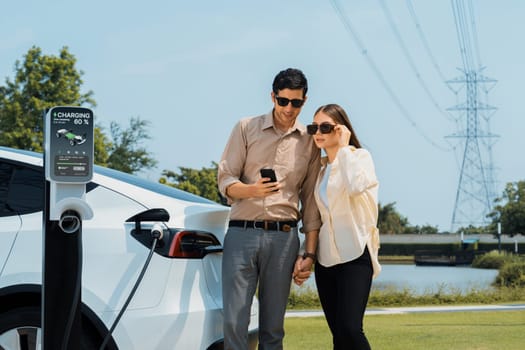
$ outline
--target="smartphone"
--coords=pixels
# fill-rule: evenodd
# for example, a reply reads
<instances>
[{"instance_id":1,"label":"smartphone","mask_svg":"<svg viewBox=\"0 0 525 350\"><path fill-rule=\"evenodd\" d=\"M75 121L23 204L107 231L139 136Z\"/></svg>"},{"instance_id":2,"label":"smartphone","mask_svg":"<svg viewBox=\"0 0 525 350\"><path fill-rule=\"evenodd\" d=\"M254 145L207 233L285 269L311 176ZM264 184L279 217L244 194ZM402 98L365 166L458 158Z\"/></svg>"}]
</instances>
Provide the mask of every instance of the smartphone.
<instances>
[{"instance_id":1,"label":"smartphone","mask_svg":"<svg viewBox=\"0 0 525 350\"><path fill-rule=\"evenodd\" d=\"M261 169L260 170L260 174L262 178L270 178L270 181L266 181L269 182L277 182L276 174L275 173L273 169L265 168Z\"/></svg>"}]
</instances>

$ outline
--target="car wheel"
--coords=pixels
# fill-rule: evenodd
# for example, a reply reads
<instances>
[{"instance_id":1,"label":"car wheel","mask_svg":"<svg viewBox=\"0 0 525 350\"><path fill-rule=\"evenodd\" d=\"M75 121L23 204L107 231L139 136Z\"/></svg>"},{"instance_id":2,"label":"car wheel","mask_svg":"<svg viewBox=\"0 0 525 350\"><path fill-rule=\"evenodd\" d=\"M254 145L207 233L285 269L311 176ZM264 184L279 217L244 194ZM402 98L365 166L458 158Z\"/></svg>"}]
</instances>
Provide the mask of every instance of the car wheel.
<instances>
[{"instance_id":1,"label":"car wheel","mask_svg":"<svg viewBox=\"0 0 525 350\"><path fill-rule=\"evenodd\" d=\"M28 307L21 307L0 313L0 350L34 350L41 349L42 336L41 327L41 311L40 307L34 306ZM81 350L93 350L98 348L95 344L95 340L83 331L81 342Z\"/></svg>"}]
</instances>

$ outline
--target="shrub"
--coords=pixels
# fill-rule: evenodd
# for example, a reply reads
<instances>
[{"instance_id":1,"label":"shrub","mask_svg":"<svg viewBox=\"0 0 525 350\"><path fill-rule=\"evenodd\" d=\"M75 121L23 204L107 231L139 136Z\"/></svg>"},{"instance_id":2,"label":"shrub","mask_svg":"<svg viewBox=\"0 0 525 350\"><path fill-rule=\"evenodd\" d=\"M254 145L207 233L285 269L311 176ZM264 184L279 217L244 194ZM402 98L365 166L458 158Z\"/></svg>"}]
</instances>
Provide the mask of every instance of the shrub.
<instances>
[{"instance_id":1,"label":"shrub","mask_svg":"<svg viewBox=\"0 0 525 350\"><path fill-rule=\"evenodd\" d=\"M505 263L515 261L514 256L504 251L500 253L495 250L489 252L475 257L472 263L472 267L478 268L493 269L500 269Z\"/></svg>"},{"instance_id":2,"label":"shrub","mask_svg":"<svg viewBox=\"0 0 525 350\"><path fill-rule=\"evenodd\" d=\"M500 268L499 273L496 279L496 284L500 286L511 287L521 287L525 286L525 261L517 261L515 262L506 263Z\"/></svg>"},{"instance_id":3,"label":"shrub","mask_svg":"<svg viewBox=\"0 0 525 350\"><path fill-rule=\"evenodd\" d=\"M447 290L443 287L435 291L430 291L422 295L418 295L409 289L404 289L388 288L384 290L372 290L369 298L367 307L393 307L406 306L429 305L479 304L503 303L514 302L523 302L525 293L524 283L522 286L504 287L503 286L496 289L472 289L465 293L455 290ZM288 304L288 309L322 309L316 291L309 290L300 292L292 291L289 297Z\"/></svg>"},{"instance_id":4,"label":"shrub","mask_svg":"<svg viewBox=\"0 0 525 350\"><path fill-rule=\"evenodd\" d=\"M320 308L320 303L317 292L307 287L306 290L300 292L293 290L290 293L288 300L288 306L293 309L316 309Z\"/></svg>"}]
</instances>

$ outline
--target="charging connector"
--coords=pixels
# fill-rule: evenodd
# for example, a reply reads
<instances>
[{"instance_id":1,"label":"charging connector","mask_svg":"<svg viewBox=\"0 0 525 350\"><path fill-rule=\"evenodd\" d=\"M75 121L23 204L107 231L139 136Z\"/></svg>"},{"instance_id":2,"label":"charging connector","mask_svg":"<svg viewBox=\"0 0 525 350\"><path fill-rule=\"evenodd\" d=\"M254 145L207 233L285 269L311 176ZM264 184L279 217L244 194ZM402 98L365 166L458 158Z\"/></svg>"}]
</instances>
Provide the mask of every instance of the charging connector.
<instances>
[{"instance_id":1,"label":"charging connector","mask_svg":"<svg viewBox=\"0 0 525 350\"><path fill-rule=\"evenodd\" d=\"M162 240L163 236L163 229L161 224L157 223L155 223L152 228L150 232L152 238L155 239Z\"/></svg>"}]
</instances>

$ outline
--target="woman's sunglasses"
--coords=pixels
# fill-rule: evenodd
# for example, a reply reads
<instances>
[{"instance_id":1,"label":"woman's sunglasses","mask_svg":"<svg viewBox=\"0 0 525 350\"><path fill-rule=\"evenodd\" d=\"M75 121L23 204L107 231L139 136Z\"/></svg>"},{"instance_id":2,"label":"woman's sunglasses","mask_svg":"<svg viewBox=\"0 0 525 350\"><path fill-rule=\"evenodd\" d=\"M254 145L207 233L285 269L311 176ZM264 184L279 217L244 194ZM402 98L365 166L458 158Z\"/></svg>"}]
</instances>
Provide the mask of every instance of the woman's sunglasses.
<instances>
[{"instance_id":1,"label":"woman's sunglasses","mask_svg":"<svg viewBox=\"0 0 525 350\"><path fill-rule=\"evenodd\" d=\"M291 99L291 100L287 98L281 97L276 96L277 104L282 107L286 107L291 101L292 106L295 108L299 108L303 106L304 102L304 100L300 99Z\"/></svg>"},{"instance_id":2,"label":"woman's sunglasses","mask_svg":"<svg viewBox=\"0 0 525 350\"><path fill-rule=\"evenodd\" d=\"M307 125L307 133L311 135L315 135L316 134L318 129L320 130L321 134L327 134L331 133L334 129L336 125L328 123L321 123L320 125L316 124L313 124Z\"/></svg>"}]
</instances>

